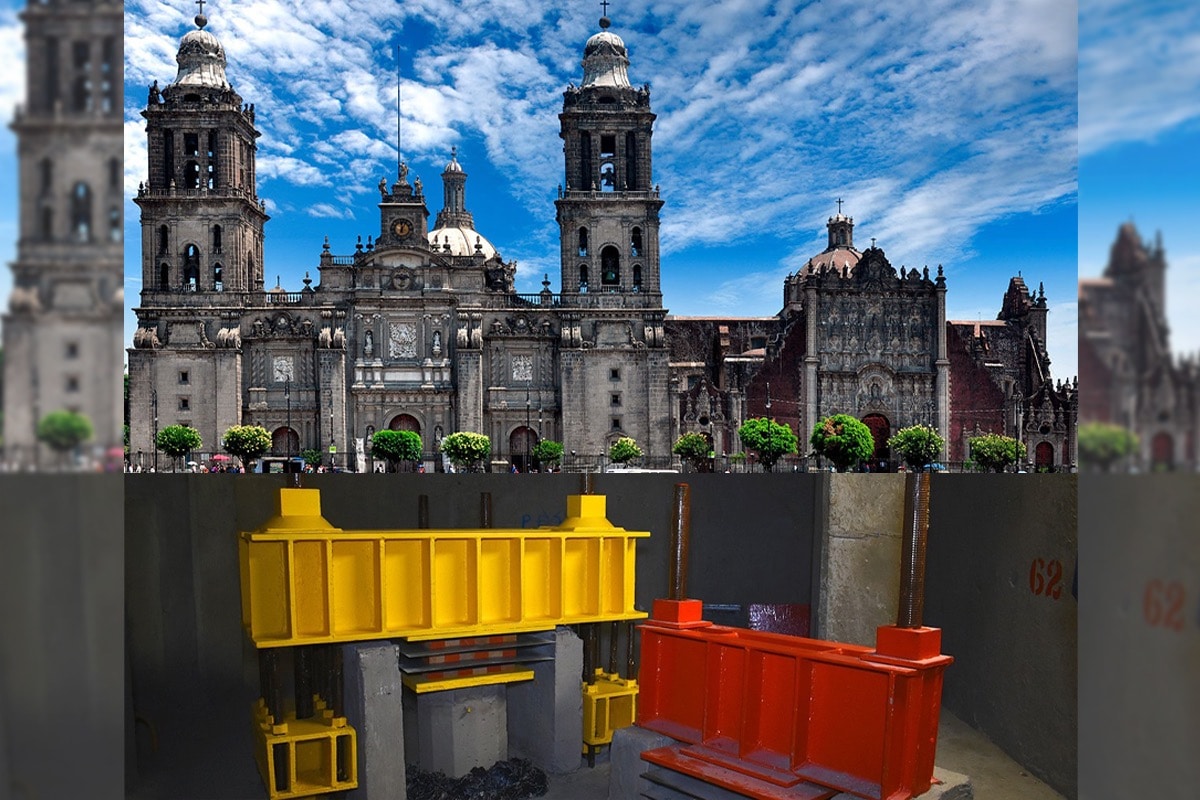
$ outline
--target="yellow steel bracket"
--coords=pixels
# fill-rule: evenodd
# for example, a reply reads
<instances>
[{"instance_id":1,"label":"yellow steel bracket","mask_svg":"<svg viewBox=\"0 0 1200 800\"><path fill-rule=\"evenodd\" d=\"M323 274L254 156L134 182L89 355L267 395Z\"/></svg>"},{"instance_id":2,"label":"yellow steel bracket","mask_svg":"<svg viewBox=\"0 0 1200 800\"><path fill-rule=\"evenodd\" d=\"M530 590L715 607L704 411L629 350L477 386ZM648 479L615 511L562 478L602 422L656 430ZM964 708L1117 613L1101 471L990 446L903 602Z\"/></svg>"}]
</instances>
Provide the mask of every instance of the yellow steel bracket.
<instances>
[{"instance_id":1,"label":"yellow steel bracket","mask_svg":"<svg viewBox=\"0 0 1200 800\"><path fill-rule=\"evenodd\" d=\"M427 639L547 630L559 625L646 618L634 605L636 539L651 535L613 526L606 517L604 495L568 496L567 518L562 525L535 529L341 530L321 517L319 489L281 489L277 513L262 528L239 536L243 627L258 648L392 638Z\"/></svg>"},{"instance_id":2,"label":"yellow steel bracket","mask_svg":"<svg viewBox=\"0 0 1200 800\"><path fill-rule=\"evenodd\" d=\"M608 673L596 668L594 683L582 683L583 707L583 752L588 752L588 747L610 744L615 730L632 725L636 718L637 681L633 679L623 679L614 673Z\"/></svg>"}]
</instances>

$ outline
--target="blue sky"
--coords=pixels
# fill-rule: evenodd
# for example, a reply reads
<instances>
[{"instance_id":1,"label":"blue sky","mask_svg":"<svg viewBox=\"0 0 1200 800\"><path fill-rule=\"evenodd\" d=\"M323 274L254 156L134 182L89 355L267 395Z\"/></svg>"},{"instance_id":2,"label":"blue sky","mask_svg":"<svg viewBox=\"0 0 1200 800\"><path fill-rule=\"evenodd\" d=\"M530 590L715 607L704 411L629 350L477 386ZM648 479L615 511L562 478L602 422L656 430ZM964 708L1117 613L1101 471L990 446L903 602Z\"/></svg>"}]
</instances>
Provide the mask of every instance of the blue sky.
<instances>
[{"instance_id":1,"label":"blue sky","mask_svg":"<svg viewBox=\"0 0 1200 800\"><path fill-rule=\"evenodd\" d=\"M893 2L874 10L858 3L664 1L612 3L608 13L630 50L632 82L651 84L656 121L654 179L661 186L664 302L673 314L770 315L780 310L783 278L824 246L824 222L843 197L861 249L874 236L896 266L946 265L950 318L994 318L1010 276L1020 271L1032 286L1044 281L1052 310L1051 356L1058 376L1074 374L1076 246L1076 16L1073 4L1047 0ZM554 200L563 169L557 117L567 82L580 82L582 45L598 29L599 3L526 0L384 2L348 0L303 4L278 0L215 0L206 6L210 29L228 50L230 81L258 110L260 193L268 202L266 282L297 291L306 269L314 274L324 235L336 253L352 253L356 237L377 230L376 183L395 171L395 43L399 42L404 156L432 193L431 215L440 209L439 175L454 144L469 176L466 198L479 230L518 268L518 289L536 292L544 273L559 288ZM141 110L150 81L173 81L175 49L197 8L180 0L126 0L126 190L134 189L146 170ZM134 303L141 285L136 207L128 203L126 295Z\"/></svg>"},{"instance_id":2,"label":"blue sky","mask_svg":"<svg viewBox=\"0 0 1200 800\"><path fill-rule=\"evenodd\" d=\"M1186 0L1132 4L1115 0L1088 0L1082 7L1080 30L1080 158L1079 277L1097 276L1103 271L1119 224L1132 219L1146 240L1161 232L1167 255L1167 312L1173 350L1190 353L1200 351L1200 229L1197 223L1197 189L1200 178L1200 5Z\"/></svg>"}]
</instances>

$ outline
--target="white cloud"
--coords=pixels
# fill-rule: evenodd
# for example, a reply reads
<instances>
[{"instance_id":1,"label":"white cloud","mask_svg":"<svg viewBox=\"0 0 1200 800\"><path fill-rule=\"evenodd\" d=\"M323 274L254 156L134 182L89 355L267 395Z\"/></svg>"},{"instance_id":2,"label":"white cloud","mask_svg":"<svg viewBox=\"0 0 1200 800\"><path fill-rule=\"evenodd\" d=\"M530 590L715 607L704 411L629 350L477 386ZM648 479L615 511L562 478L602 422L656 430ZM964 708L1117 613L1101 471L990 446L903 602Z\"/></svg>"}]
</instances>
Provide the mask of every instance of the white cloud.
<instances>
[{"instance_id":1,"label":"white cloud","mask_svg":"<svg viewBox=\"0 0 1200 800\"><path fill-rule=\"evenodd\" d=\"M1116 0L1090 0L1082 6L1080 18L1079 97L1079 141L1081 154L1087 155L1124 141L1150 141L1163 131L1200 117L1200 5L1186 0L1155 3L1127 3Z\"/></svg>"},{"instance_id":2,"label":"white cloud","mask_svg":"<svg viewBox=\"0 0 1200 800\"><path fill-rule=\"evenodd\" d=\"M25 89L25 49L22 28L14 11L8 9L0 10L0 52L5 53L6 68L0 71L0 123L7 125L11 120L15 107L24 101Z\"/></svg>"},{"instance_id":3,"label":"white cloud","mask_svg":"<svg viewBox=\"0 0 1200 800\"><path fill-rule=\"evenodd\" d=\"M309 216L320 218L349 219L354 219L354 214L352 209L344 206L340 207L329 203L319 203L309 207L306 211Z\"/></svg>"}]
</instances>

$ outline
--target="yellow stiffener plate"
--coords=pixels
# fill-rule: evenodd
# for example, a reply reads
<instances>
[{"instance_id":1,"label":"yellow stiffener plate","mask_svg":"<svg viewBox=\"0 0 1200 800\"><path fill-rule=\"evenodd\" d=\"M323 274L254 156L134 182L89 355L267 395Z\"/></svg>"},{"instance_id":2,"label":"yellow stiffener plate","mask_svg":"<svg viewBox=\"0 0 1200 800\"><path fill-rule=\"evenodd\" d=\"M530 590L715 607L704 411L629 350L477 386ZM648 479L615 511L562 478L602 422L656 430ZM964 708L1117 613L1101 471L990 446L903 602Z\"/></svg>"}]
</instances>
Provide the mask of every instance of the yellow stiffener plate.
<instances>
[{"instance_id":1,"label":"yellow stiffener plate","mask_svg":"<svg viewBox=\"0 0 1200 800\"><path fill-rule=\"evenodd\" d=\"M505 665L504 667L490 672L480 670L476 672L467 667L459 671L466 674L439 677L441 673L429 674L402 674L402 684L418 694L455 689L519 682L534 679L535 671L516 665Z\"/></svg>"},{"instance_id":2,"label":"yellow stiffener plate","mask_svg":"<svg viewBox=\"0 0 1200 800\"><path fill-rule=\"evenodd\" d=\"M239 545L243 625L258 648L393 638L419 640L549 630L558 625L646 618L634 605L636 540L651 534L615 528L605 517L604 495L568 496L568 519L555 528L351 531L334 528L320 516L319 489L281 489L278 514L258 531L241 534Z\"/></svg>"}]
</instances>

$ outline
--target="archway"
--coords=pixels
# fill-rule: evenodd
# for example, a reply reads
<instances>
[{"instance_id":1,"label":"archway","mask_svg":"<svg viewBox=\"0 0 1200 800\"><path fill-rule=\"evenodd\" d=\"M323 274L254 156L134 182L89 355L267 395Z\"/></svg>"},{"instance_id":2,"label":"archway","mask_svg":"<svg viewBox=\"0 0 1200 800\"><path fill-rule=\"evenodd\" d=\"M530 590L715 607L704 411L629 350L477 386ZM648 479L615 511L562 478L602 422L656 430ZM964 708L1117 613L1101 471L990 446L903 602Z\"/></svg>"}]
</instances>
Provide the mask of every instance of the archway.
<instances>
[{"instance_id":1,"label":"archway","mask_svg":"<svg viewBox=\"0 0 1200 800\"><path fill-rule=\"evenodd\" d=\"M1154 436L1151 442L1151 469L1155 471L1168 471L1174 469L1174 448L1172 436L1166 432L1160 432Z\"/></svg>"},{"instance_id":2,"label":"archway","mask_svg":"<svg viewBox=\"0 0 1200 800\"><path fill-rule=\"evenodd\" d=\"M889 451L887 442L890 437L890 422L883 414L873 413L865 416L861 421L870 429L874 442L874 450L871 467L873 471L885 471L890 468Z\"/></svg>"},{"instance_id":3,"label":"archway","mask_svg":"<svg viewBox=\"0 0 1200 800\"><path fill-rule=\"evenodd\" d=\"M529 472L534 466L532 452L538 441L538 435L531 427L519 426L511 434L509 438L510 463L520 472Z\"/></svg>"},{"instance_id":4,"label":"archway","mask_svg":"<svg viewBox=\"0 0 1200 800\"><path fill-rule=\"evenodd\" d=\"M297 456L301 453L298 433L292 428L285 426L281 426L272 433L272 448L271 452L273 456Z\"/></svg>"},{"instance_id":5,"label":"archway","mask_svg":"<svg viewBox=\"0 0 1200 800\"><path fill-rule=\"evenodd\" d=\"M390 430L405 431L411 431L420 435L421 431L421 426L418 420L413 416L406 414L399 414L390 421L389 426Z\"/></svg>"},{"instance_id":6,"label":"archway","mask_svg":"<svg viewBox=\"0 0 1200 800\"><path fill-rule=\"evenodd\" d=\"M1040 472L1044 469L1048 471L1053 469L1054 465L1054 449L1051 443L1043 440L1035 446L1035 458L1034 462L1035 470Z\"/></svg>"}]
</instances>

